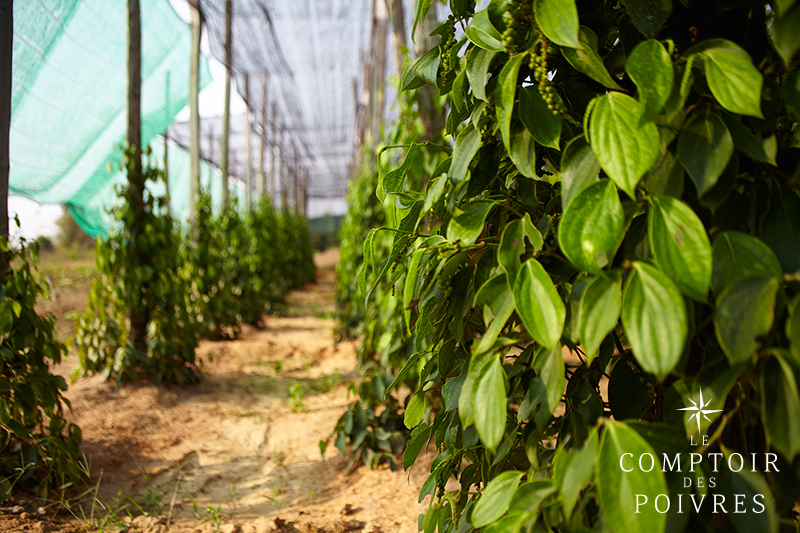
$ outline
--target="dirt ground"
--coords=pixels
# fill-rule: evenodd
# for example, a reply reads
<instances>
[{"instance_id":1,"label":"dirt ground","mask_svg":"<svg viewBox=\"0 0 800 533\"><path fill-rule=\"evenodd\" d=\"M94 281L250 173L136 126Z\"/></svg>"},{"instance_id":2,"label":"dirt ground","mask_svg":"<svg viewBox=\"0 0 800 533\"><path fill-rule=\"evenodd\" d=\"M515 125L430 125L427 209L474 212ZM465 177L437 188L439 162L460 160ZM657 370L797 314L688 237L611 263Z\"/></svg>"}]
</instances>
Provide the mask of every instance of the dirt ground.
<instances>
[{"instance_id":1,"label":"dirt ground","mask_svg":"<svg viewBox=\"0 0 800 533\"><path fill-rule=\"evenodd\" d=\"M72 404L74 421L83 429L83 451L91 467L95 487L61 501L21 501L0 510L0 532L138 531L145 533L269 532L346 532L416 533L418 515L426 509L416 499L427 472L418 467L410 473L390 471L386 465L373 472L363 466L347 472L348 460L331 445L323 459L317 443L328 436L350 400L346 387L355 377L355 352L353 343L334 344L332 318L337 250L329 250L316 255L319 282L289 296L286 316L266 318L266 329L245 328L240 340L223 342L202 341L198 351L206 378L201 384L186 389L139 383L120 388L93 377L74 382L66 394ZM76 363L73 356L56 370L67 375Z\"/></svg>"}]
</instances>

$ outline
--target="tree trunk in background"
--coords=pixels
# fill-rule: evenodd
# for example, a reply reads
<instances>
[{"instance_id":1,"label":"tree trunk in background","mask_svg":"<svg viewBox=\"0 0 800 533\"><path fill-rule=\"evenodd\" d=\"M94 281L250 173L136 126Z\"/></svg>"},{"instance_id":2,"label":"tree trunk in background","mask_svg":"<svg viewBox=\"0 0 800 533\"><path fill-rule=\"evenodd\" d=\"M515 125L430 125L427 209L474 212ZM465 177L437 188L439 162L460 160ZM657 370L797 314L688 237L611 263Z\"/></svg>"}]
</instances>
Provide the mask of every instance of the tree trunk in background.
<instances>
[{"instance_id":1,"label":"tree trunk in background","mask_svg":"<svg viewBox=\"0 0 800 533\"><path fill-rule=\"evenodd\" d=\"M371 110L370 127L371 143L378 143L381 139L381 134L385 97L384 88L386 69L386 43L388 28L388 15L385 0L373 0L372 48L373 54L372 60L371 99L370 106Z\"/></svg>"},{"instance_id":2,"label":"tree trunk in background","mask_svg":"<svg viewBox=\"0 0 800 533\"><path fill-rule=\"evenodd\" d=\"M417 90L417 94L420 116L426 131L425 141L433 141L436 135L444 128L445 118L443 110L435 108L435 88L427 83L426 85ZM422 24L418 25L415 37L417 58L435 46L434 37L428 36L438 25L436 10L436 3L433 3Z\"/></svg>"},{"instance_id":3,"label":"tree trunk in background","mask_svg":"<svg viewBox=\"0 0 800 533\"><path fill-rule=\"evenodd\" d=\"M221 143L220 164L222 176L222 210L226 209L228 201L229 149L229 133L230 111L231 85L232 45L232 0L225 0L226 15L225 36L225 88L224 105L221 138Z\"/></svg>"},{"instance_id":4,"label":"tree trunk in background","mask_svg":"<svg viewBox=\"0 0 800 533\"><path fill-rule=\"evenodd\" d=\"M190 215L191 225L194 225L195 214L194 210L199 198L200 182L199 109L199 71L200 61L201 21L198 0L189 0L190 14L190 20L192 43L190 61L189 101L190 115L189 123L190 137Z\"/></svg>"},{"instance_id":5,"label":"tree trunk in background","mask_svg":"<svg viewBox=\"0 0 800 533\"><path fill-rule=\"evenodd\" d=\"M10 166L9 149L11 113L12 73L13 45L13 0L0 0L0 240L7 240L9 232L8 205L9 175ZM8 257L6 253L0 252L0 285L4 282L8 266Z\"/></svg>"},{"instance_id":6,"label":"tree trunk in background","mask_svg":"<svg viewBox=\"0 0 800 533\"><path fill-rule=\"evenodd\" d=\"M245 167L244 171L245 185L245 199L246 209L251 209L253 204L252 198L253 194L252 166L251 141L250 106L249 74L244 74L244 90L245 94L244 98L245 102L244 121L245 153Z\"/></svg>"},{"instance_id":7,"label":"tree trunk in background","mask_svg":"<svg viewBox=\"0 0 800 533\"><path fill-rule=\"evenodd\" d=\"M404 11L402 0L386 0L387 6L390 16L392 28L392 43L395 54L395 62L398 76L402 78L405 60L408 52L407 47Z\"/></svg>"},{"instance_id":8,"label":"tree trunk in background","mask_svg":"<svg viewBox=\"0 0 800 533\"><path fill-rule=\"evenodd\" d=\"M267 117L267 97L268 75L264 74L262 78L262 91L261 114L261 135L260 140L259 163L257 182L257 193L259 203L265 192L266 177L265 170L265 154L267 137L266 133L267 125L266 121Z\"/></svg>"},{"instance_id":9,"label":"tree trunk in background","mask_svg":"<svg viewBox=\"0 0 800 533\"><path fill-rule=\"evenodd\" d=\"M128 119L127 128L128 146L130 159L127 165L129 186L128 191L128 200L130 208L134 214L130 229L130 239L134 243L143 231L144 207L143 195L145 186L142 167L141 132L141 21L139 0L128 0L128 55L127 59L128 75ZM146 340L149 311L143 301L145 287L141 287L141 293L137 285L136 292L129 290L129 301L130 341L137 350L146 352ZM137 251L137 247L133 246L129 264L130 268L136 269L148 259Z\"/></svg>"}]
</instances>

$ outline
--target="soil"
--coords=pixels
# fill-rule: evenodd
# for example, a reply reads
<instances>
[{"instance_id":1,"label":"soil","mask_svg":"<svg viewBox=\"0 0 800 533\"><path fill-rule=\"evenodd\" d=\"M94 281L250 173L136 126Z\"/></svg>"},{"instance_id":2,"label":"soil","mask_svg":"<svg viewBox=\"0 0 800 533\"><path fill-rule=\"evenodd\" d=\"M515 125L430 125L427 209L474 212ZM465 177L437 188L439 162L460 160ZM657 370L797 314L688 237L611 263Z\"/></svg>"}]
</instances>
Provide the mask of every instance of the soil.
<instances>
[{"instance_id":1,"label":"soil","mask_svg":"<svg viewBox=\"0 0 800 533\"><path fill-rule=\"evenodd\" d=\"M355 347L352 342L334 343L334 304L336 249L315 255L318 282L288 296L285 316L266 316L264 329L246 328L236 341L202 341L198 350L205 378L200 384L183 389L141 382L121 388L92 376L72 384L66 396L72 403L72 418L83 430L82 450L91 468L94 486L50 501L20 500L0 510L0 532L138 531L144 533L270 532L347 532L416 533L418 516L427 508L416 500L427 470L418 466L410 472L392 472L386 464L373 471L361 466L348 471L348 459L330 445L324 459L320 454L319 441L328 437L351 399L346 387L355 377ZM68 376L76 362L73 355L55 370Z\"/></svg>"}]
</instances>

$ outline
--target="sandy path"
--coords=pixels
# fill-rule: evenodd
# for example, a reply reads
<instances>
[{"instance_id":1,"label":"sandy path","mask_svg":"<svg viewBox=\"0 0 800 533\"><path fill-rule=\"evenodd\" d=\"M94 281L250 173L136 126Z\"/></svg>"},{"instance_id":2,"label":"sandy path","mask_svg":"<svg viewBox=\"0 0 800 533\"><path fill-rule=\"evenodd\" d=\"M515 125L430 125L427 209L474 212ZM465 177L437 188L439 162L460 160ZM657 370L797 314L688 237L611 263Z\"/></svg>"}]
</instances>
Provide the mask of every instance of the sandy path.
<instances>
[{"instance_id":1,"label":"sandy path","mask_svg":"<svg viewBox=\"0 0 800 533\"><path fill-rule=\"evenodd\" d=\"M335 249L317 255L318 283L289 296L286 317L268 317L264 331L246 327L240 340L225 342L202 341L198 353L204 363L205 382L190 388L162 387L141 383L119 388L92 377L73 384L67 394L73 405L73 417L83 430L83 450L90 462L94 479L100 480L97 498L114 509L132 499L153 516L142 516L132 505L116 514L122 518L132 510L129 530L150 533L216 531L215 517L220 517L220 532L312 531L417 532L417 517L426 507L417 503L417 494L427 472L420 468L410 473L392 472L385 466L373 472L364 467L346 473L347 461L331 445L323 461L317 442L329 435L348 402L347 384L354 377L355 353L352 343L333 344L334 268L338 255ZM54 517L0 515L0 531L75 531L89 524L72 516L62 508Z\"/></svg>"}]
</instances>

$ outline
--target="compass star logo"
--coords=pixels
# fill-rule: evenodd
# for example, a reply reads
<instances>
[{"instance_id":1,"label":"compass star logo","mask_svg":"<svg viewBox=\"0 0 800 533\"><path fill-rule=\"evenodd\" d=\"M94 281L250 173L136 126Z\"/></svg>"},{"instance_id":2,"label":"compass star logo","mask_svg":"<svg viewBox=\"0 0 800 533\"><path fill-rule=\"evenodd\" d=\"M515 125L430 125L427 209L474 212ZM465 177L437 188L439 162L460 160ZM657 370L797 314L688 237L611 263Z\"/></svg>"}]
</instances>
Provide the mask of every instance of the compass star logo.
<instances>
[{"instance_id":1,"label":"compass star logo","mask_svg":"<svg viewBox=\"0 0 800 533\"><path fill-rule=\"evenodd\" d=\"M711 398L706 403L703 399L702 389L700 389L699 405L695 401L688 397L693 406L679 409L677 410L690 411L695 411L695 413L691 415L690 420L696 417L698 428L698 434L701 430L701 416L710 422L713 421L705 415L713 413L722 412L722 409L712 410L705 409L711 402Z\"/></svg>"}]
</instances>

